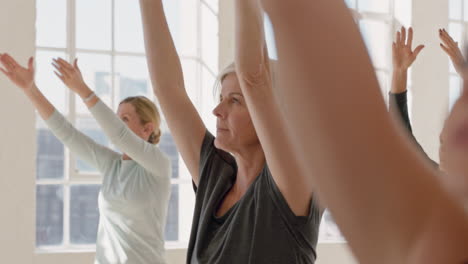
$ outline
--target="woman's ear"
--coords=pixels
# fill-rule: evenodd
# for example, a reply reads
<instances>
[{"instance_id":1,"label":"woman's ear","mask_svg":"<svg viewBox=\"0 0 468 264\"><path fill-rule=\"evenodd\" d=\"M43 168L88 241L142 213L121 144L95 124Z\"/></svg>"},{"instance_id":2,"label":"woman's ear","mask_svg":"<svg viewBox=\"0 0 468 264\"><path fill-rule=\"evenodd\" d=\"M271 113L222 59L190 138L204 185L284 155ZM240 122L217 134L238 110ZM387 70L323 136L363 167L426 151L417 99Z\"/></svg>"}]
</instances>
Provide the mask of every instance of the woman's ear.
<instances>
[{"instance_id":1,"label":"woman's ear","mask_svg":"<svg viewBox=\"0 0 468 264\"><path fill-rule=\"evenodd\" d=\"M144 125L144 131L148 133L149 134L153 133L154 131L154 123L150 122L148 122L148 123Z\"/></svg>"}]
</instances>

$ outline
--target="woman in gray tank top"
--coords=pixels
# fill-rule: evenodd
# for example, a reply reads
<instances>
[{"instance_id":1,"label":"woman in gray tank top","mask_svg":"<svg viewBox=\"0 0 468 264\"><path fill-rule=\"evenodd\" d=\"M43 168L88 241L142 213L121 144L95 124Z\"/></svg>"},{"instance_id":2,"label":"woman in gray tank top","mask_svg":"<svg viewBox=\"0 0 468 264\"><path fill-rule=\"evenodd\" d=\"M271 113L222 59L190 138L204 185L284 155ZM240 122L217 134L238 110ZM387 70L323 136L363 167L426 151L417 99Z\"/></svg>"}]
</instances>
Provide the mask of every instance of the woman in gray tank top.
<instances>
[{"instance_id":1,"label":"woman in gray tank top","mask_svg":"<svg viewBox=\"0 0 468 264\"><path fill-rule=\"evenodd\" d=\"M196 202L187 259L187 263L314 263L316 258L315 250L322 211L296 162L297 158L286 138L286 125L278 123L281 113L276 110L271 90L272 78L268 56L265 44L261 11L255 0L236 0L236 62L220 74L219 83L221 88L218 106L212 111L217 119L216 137L207 130L185 90L180 60L175 49L165 18L161 0L140 0L144 29L148 63L155 94L158 98L170 129L180 152L192 176L196 197ZM275 137L284 140L271 140Z\"/></svg>"}]
</instances>

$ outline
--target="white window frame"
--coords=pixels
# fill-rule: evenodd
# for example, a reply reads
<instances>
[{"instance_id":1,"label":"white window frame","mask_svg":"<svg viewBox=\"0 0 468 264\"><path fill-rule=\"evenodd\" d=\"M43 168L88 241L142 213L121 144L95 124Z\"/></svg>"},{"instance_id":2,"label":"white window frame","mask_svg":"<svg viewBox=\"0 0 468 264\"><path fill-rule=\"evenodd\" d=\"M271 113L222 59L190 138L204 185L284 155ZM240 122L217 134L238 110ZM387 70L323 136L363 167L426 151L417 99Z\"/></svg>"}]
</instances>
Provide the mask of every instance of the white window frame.
<instances>
[{"instance_id":1,"label":"white window frame","mask_svg":"<svg viewBox=\"0 0 468 264\"><path fill-rule=\"evenodd\" d=\"M459 45L465 57L467 55L463 50L467 40L466 37L468 26L468 14L465 13L465 8L467 8L468 2L461 0L460 15L461 15L460 19L456 19L451 17L449 13L448 17L449 19L449 27L448 29L449 33L454 39L454 40L459 42ZM459 75L454 69L451 60L449 60L448 70L449 72L449 83L450 81L449 90L449 110L452 109L453 105L458 98L461 94L462 83L462 79ZM460 35L455 35L453 31L452 33L450 25L454 24L461 26ZM457 81L458 83L457 91L453 91L452 83L452 79ZM450 12L450 2L454 0L448 0L447 3L449 6L449 12ZM452 95L456 95L453 98Z\"/></svg>"},{"instance_id":2,"label":"white window frame","mask_svg":"<svg viewBox=\"0 0 468 264\"><path fill-rule=\"evenodd\" d=\"M64 156L64 179L36 179L36 186L45 185L58 185L63 187L63 243L59 246L35 246L38 253L63 252L95 252L95 244L77 245L70 243L70 191L72 185L101 185L102 180L102 176L97 173L81 173L76 170L76 157L65 147ZM136 58L145 58L145 52L125 52L117 51L115 47L115 0L111 0L111 50L78 49L76 46L76 2L80 0L62 0L66 2L66 48L61 48L40 46L36 45L36 51L59 52L66 54L66 59L72 61L76 58L76 54L84 52L88 54L107 55L111 57L111 106L113 109L116 104L115 88L115 58L118 56L128 56ZM217 65L215 69L210 68L204 59L204 55L202 49L202 6L206 7L212 14L218 17L218 10L205 0L196 0L197 7L196 11L197 25L197 43L196 54L193 56L180 55L181 61L188 60L193 60L196 64L196 75L197 83L195 87L195 98L192 98L193 102L197 109L201 109L202 104L204 103L202 89L210 89L210 87L202 87L203 75L202 68L205 68L215 79L218 70ZM179 185L179 241L166 241L166 248L173 249L182 248L186 248L188 241L180 241L181 225L181 215L188 216L191 223L191 213L194 208L181 208L181 190L180 186L192 184L191 178L182 160L179 155L179 177L175 179L171 178L171 185ZM77 114L75 102L76 98L75 94L67 91L66 101L66 108L68 113L67 118L73 125L79 117L93 117L86 114ZM170 133L166 124L162 124L166 133ZM190 231L190 227L184 227L183 229ZM194 201L194 193L190 194ZM216 5L220 3L215 0Z\"/></svg>"}]
</instances>

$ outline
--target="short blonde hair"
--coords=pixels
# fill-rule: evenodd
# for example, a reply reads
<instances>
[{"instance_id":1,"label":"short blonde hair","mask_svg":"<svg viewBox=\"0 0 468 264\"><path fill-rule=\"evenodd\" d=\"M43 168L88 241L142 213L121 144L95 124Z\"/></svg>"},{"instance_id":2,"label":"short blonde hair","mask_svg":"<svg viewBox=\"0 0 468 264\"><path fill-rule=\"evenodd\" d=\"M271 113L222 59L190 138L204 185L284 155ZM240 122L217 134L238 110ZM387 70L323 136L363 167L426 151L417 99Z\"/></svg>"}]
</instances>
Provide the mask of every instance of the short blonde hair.
<instances>
[{"instance_id":1,"label":"short blonde hair","mask_svg":"<svg viewBox=\"0 0 468 264\"><path fill-rule=\"evenodd\" d=\"M133 97L128 97L120 102L119 104L128 103L134 106L136 112L139 117L142 124L144 125L151 122L155 126L154 130L150 136L148 142L152 144L158 144L160 140L162 133L160 127L161 123L161 119L160 114L155 104L150 100L146 97L142 96L135 96Z\"/></svg>"}]
</instances>

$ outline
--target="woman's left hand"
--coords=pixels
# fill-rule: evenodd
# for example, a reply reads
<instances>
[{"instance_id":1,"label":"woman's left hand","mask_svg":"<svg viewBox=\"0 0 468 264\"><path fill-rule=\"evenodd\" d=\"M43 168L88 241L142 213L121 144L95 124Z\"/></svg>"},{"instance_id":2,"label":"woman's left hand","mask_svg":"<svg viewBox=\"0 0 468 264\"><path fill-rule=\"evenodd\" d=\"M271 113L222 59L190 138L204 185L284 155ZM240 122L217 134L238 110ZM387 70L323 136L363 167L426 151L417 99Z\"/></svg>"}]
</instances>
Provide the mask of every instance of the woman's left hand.
<instances>
[{"instance_id":1,"label":"woman's left hand","mask_svg":"<svg viewBox=\"0 0 468 264\"><path fill-rule=\"evenodd\" d=\"M83 98L87 97L92 91L90 89L86 84L83 79L81 72L77 64L77 59L75 59L73 65L69 63L61 58L53 59L53 65L57 71L55 73L69 89L76 93Z\"/></svg>"}]
</instances>

